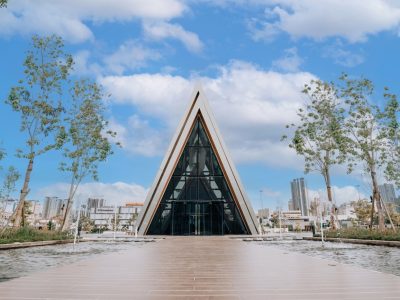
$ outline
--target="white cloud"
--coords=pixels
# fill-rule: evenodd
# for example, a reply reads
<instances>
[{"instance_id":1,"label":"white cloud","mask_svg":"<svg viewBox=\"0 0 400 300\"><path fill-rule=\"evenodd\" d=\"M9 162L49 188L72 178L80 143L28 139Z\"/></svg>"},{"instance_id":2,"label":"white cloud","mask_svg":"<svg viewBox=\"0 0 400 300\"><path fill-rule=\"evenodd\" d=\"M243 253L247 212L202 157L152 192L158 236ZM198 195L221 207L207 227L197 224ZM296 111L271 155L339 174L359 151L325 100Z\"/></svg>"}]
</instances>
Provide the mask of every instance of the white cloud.
<instances>
[{"instance_id":1,"label":"white cloud","mask_svg":"<svg viewBox=\"0 0 400 300\"><path fill-rule=\"evenodd\" d=\"M30 34L35 33L46 34L55 33L72 42L81 42L93 38L93 34L86 22L98 23L105 22L128 21L135 19L168 20L180 16L187 8L182 0L117 0L113 1L101 0L75 0L63 1L41 0L32 1L28 0L14 0L9 2L7 9L0 9L0 34L9 35L16 33L23 34Z\"/></svg>"},{"instance_id":2,"label":"white cloud","mask_svg":"<svg viewBox=\"0 0 400 300\"><path fill-rule=\"evenodd\" d=\"M299 56L297 52L297 48L293 47L295 48L290 48L285 50L284 52L284 56L281 58L272 62L272 67L285 72L295 72L299 71L299 66L303 63L303 59Z\"/></svg>"},{"instance_id":3,"label":"white cloud","mask_svg":"<svg viewBox=\"0 0 400 300\"><path fill-rule=\"evenodd\" d=\"M103 68L100 64L96 63L91 63L89 60L91 56L91 52L87 50L83 50L76 53L73 58L74 62L74 66L73 67L74 73L84 76L99 76L103 73Z\"/></svg>"},{"instance_id":4,"label":"white cloud","mask_svg":"<svg viewBox=\"0 0 400 300\"><path fill-rule=\"evenodd\" d=\"M164 130L156 129L151 127L148 121L143 119L138 115L135 114L129 118L128 123L126 127L119 123L114 119L110 120L109 124L109 128L117 133L117 139L121 144L122 148L128 150L126 151L150 157L158 155L162 155L168 141L166 140L165 135L170 135Z\"/></svg>"},{"instance_id":5,"label":"white cloud","mask_svg":"<svg viewBox=\"0 0 400 300\"><path fill-rule=\"evenodd\" d=\"M144 33L148 38L156 40L160 40L168 38L173 38L178 40L182 42L187 49L192 52L198 53L203 49L203 45L199 38L197 34L186 30L181 26L177 24L172 24L165 22L148 22L143 24Z\"/></svg>"},{"instance_id":6,"label":"white cloud","mask_svg":"<svg viewBox=\"0 0 400 300\"><path fill-rule=\"evenodd\" d=\"M127 202L144 202L147 194L148 190L142 186L134 183L130 184L122 182L109 183L93 182L81 184L77 191L75 203L80 200L83 204L89 197L96 198L104 198L108 205L119 204L124 204ZM67 198L69 187L69 183L57 183L38 189L34 196L37 199L43 199L47 196L57 196L61 198Z\"/></svg>"},{"instance_id":7,"label":"white cloud","mask_svg":"<svg viewBox=\"0 0 400 300\"><path fill-rule=\"evenodd\" d=\"M315 78L311 73L301 72L284 74L272 71L261 70L256 65L235 61L225 66L221 66L217 77L194 77L187 78L162 74L139 74L128 76L111 76L102 78L100 82L112 95L112 101L117 104L132 104L145 117L150 117L159 121L166 127L165 132L156 137L167 141L163 142L158 141L159 145L167 145L171 136L184 112L184 108L188 105L190 96L196 82L200 80L211 105L229 148L233 153L235 161L257 162L261 161L270 165L296 166L301 168L301 162L286 144L280 142L280 138L284 131L284 126L296 118L296 110L305 102L301 91L304 84ZM133 132L127 125L126 132ZM164 147L160 152L165 152Z\"/></svg>"},{"instance_id":8,"label":"white cloud","mask_svg":"<svg viewBox=\"0 0 400 300\"><path fill-rule=\"evenodd\" d=\"M399 30L400 18L400 6L398 2L386 0L354 0L350 1L336 0L326 0L322 1L316 0L272 0L268 1L264 1L248 2L258 4L263 3L267 7L265 15L265 19L251 22L251 27L254 40L264 39L268 40L279 32L285 32L295 38L307 37L316 40L322 40L329 37L342 37L352 43L365 41L369 35L373 35L382 31L395 30Z\"/></svg>"},{"instance_id":9,"label":"white cloud","mask_svg":"<svg viewBox=\"0 0 400 300\"><path fill-rule=\"evenodd\" d=\"M176 119L180 118L183 112L184 107L193 88L193 84L189 80L179 76L174 76L166 74L152 74L143 73L126 76L106 76L99 81L112 95L112 102L119 104L130 104L135 106L141 110L141 112L149 116L153 116L161 119L165 122L171 121L175 126L177 123Z\"/></svg>"},{"instance_id":10,"label":"white cloud","mask_svg":"<svg viewBox=\"0 0 400 300\"><path fill-rule=\"evenodd\" d=\"M329 58L333 59L334 63L347 67L354 67L364 62L364 56L358 53L357 53L347 50L344 49L342 43L339 42L334 45L326 48L325 48L323 52L323 56Z\"/></svg>"},{"instance_id":11,"label":"white cloud","mask_svg":"<svg viewBox=\"0 0 400 300\"><path fill-rule=\"evenodd\" d=\"M333 199L336 204L336 205L340 205L344 203L347 203L358 200L359 198L362 199L368 198L362 191L358 191L356 186L346 186L340 187L336 186L332 186L333 198ZM310 201L314 199L315 198L321 198L323 202L328 202L327 198L326 191L325 189L315 190L309 189L308 192L308 196Z\"/></svg>"},{"instance_id":12,"label":"white cloud","mask_svg":"<svg viewBox=\"0 0 400 300\"><path fill-rule=\"evenodd\" d=\"M81 50L74 55L74 73L84 76L92 76L99 77L105 74L114 74L121 75L127 71L132 70L137 70L146 66L149 61L155 61L160 59L161 55L158 51L145 47L139 42L131 40L127 40L120 45L117 50L109 54L104 54L94 53L88 50ZM94 58L93 57L97 58L97 62Z\"/></svg>"},{"instance_id":13,"label":"white cloud","mask_svg":"<svg viewBox=\"0 0 400 300\"><path fill-rule=\"evenodd\" d=\"M139 43L132 40L128 40L119 46L118 50L110 55L106 56L103 60L105 64L107 69L113 73L118 74L123 74L127 70L132 70L140 68L146 66L147 61L153 61L157 60L161 58L161 54L157 51L147 48L143 46Z\"/></svg>"}]
</instances>

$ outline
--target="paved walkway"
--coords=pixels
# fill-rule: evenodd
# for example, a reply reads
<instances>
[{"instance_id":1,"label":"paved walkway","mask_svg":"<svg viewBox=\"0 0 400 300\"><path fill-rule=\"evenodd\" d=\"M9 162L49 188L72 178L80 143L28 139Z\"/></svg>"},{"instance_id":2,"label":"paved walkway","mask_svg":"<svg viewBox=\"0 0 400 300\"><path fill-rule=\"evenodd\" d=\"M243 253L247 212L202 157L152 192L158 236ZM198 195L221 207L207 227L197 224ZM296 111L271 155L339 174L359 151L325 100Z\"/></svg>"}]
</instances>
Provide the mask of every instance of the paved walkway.
<instances>
[{"instance_id":1,"label":"paved walkway","mask_svg":"<svg viewBox=\"0 0 400 300\"><path fill-rule=\"evenodd\" d=\"M183 298L200 299L294 299L298 300L327 299L345 300L350 299L400 299L400 277L381 273L319 259L296 253L289 253L270 247L264 247L252 242L245 242L224 237L172 237L155 243L148 243L140 247L132 246L132 250L99 256L73 264L45 270L30 276L0 283L0 299L139 299L179 299Z\"/></svg>"}]
</instances>

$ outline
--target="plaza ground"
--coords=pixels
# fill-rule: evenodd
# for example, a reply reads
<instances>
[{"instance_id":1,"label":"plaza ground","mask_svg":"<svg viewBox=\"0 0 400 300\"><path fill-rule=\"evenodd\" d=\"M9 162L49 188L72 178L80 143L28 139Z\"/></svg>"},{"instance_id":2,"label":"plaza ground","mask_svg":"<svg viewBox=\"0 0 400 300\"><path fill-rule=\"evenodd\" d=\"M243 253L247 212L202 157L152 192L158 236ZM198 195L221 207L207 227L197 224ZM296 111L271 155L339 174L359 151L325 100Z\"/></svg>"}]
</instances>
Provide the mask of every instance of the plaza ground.
<instances>
[{"instance_id":1,"label":"plaza ground","mask_svg":"<svg viewBox=\"0 0 400 300\"><path fill-rule=\"evenodd\" d=\"M152 243L147 243L138 247L133 247L126 251L101 255L72 264L48 269L28 276L0 283L0 299L182 299L186 298L197 299L312 299L400 299L400 277L320 259L271 247L264 247L254 242L245 242L239 239L233 239L226 237L171 237Z\"/></svg>"}]
</instances>

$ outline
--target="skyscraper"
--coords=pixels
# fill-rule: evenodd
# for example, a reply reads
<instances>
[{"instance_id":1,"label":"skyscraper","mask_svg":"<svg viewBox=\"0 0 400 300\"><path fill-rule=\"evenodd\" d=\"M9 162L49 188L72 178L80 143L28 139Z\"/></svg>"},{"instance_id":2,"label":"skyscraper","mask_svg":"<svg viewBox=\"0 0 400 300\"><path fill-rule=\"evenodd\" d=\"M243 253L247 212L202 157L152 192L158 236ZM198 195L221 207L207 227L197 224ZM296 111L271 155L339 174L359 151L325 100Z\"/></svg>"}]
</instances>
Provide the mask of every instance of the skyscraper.
<instances>
[{"instance_id":1,"label":"skyscraper","mask_svg":"<svg viewBox=\"0 0 400 300\"><path fill-rule=\"evenodd\" d=\"M46 197L44 202L42 216L45 219L50 219L52 218L63 214L66 202L66 200L59 199L58 197Z\"/></svg>"},{"instance_id":2,"label":"skyscraper","mask_svg":"<svg viewBox=\"0 0 400 300\"><path fill-rule=\"evenodd\" d=\"M394 203L396 202L396 198L394 186L393 184L389 184L385 183L386 184L380 185L378 186L380 194L381 194L381 199L386 203Z\"/></svg>"},{"instance_id":3,"label":"skyscraper","mask_svg":"<svg viewBox=\"0 0 400 300\"><path fill-rule=\"evenodd\" d=\"M291 184L292 201L294 210L300 210L302 215L304 216L308 216L308 206L307 191L306 184L304 178L297 178L292 181Z\"/></svg>"}]
</instances>

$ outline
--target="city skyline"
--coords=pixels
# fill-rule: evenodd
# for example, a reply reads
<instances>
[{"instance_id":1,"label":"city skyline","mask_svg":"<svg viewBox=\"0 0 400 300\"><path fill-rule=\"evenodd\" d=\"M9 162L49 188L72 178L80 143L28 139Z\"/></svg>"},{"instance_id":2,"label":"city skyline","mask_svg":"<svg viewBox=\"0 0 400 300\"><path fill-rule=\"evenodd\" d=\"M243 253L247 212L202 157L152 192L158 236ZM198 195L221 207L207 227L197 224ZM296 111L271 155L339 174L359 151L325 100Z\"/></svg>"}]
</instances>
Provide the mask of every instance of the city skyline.
<instances>
[{"instance_id":1,"label":"city skyline","mask_svg":"<svg viewBox=\"0 0 400 300\"><path fill-rule=\"evenodd\" d=\"M290 180L305 176L311 195L324 194L324 186L319 174L303 175L302 160L280 140L285 125L295 119L295 110L303 101L301 87L311 79L335 80L343 70L353 76L364 75L372 79L381 91L384 85L395 88L398 71L396 64L399 47L397 34L400 6L388 1L373 1L358 5L335 0L323 5L306 1L296 5L290 2L239 1L235 4L229 1L206 2L169 0L164 2L162 10L135 1L131 3L119 1L111 8L103 4L89 12L83 4L66 8L61 3L50 9L46 1L37 4L36 8L29 3L14 1L0 11L0 59L1 71L0 99L4 101L10 89L22 76L22 63L29 46L31 33L47 34L56 33L65 39L66 48L75 58L75 76L89 76L101 84L112 94L108 104L107 117L113 129L117 131L124 147L101 166L99 184L87 179L81 187L77 198L100 197L143 202L169 142L188 103L196 82L201 82L230 151L255 210L261 207L258 191L262 190L263 206L272 208L285 205L290 198ZM38 158L35 164L28 199L43 200L45 196L67 197L68 177L57 170L60 154L54 151ZM22 174L27 162L14 157L15 150L23 145L23 137L18 129L18 116L1 101L0 118L1 134L1 145L8 153L3 165L14 164ZM349 176L341 168L332 175L334 197L339 203L358 199L358 189L362 197L368 197L370 190L359 172ZM332 18L330 11L341 12L342 22L333 22L327 27L319 27L318 9ZM306 16L314 26L296 26L296 20ZM41 22L31 22L32 17L24 12L27 7L32 11L36 11ZM359 18L371 21L360 21L355 28L352 21L355 9ZM380 15L373 13L372 3L381 5ZM384 67L385 72L374 72L378 66ZM142 9L133 10L133 3ZM22 187L19 180L17 191ZM232 104L227 112L227 103Z\"/></svg>"}]
</instances>

